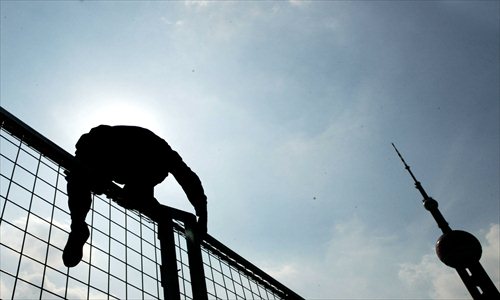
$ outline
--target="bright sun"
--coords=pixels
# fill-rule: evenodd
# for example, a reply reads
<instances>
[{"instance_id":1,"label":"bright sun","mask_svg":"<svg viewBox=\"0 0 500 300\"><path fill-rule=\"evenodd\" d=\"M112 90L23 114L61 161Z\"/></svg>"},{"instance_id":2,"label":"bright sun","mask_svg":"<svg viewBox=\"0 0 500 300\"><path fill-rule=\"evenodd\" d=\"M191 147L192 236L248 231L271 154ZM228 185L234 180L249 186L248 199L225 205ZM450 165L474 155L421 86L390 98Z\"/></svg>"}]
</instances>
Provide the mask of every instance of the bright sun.
<instances>
[{"instance_id":1,"label":"bright sun","mask_svg":"<svg viewBox=\"0 0 500 300\"><path fill-rule=\"evenodd\" d=\"M139 126L149 127L155 123L155 120L153 112L148 110L145 106L134 103L125 103L111 103L101 106L96 113L96 119L100 119L105 120L111 125L125 124L130 125L141 125Z\"/></svg>"},{"instance_id":2,"label":"bright sun","mask_svg":"<svg viewBox=\"0 0 500 300\"><path fill-rule=\"evenodd\" d=\"M82 117L86 127L94 127L101 124L112 125L132 125L144 127L154 131L160 129L160 124L159 119L153 109L146 104L141 103L137 101L134 102L130 101L115 101L111 100L104 103L89 103L85 110L86 111Z\"/></svg>"},{"instance_id":3,"label":"bright sun","mask_svg":"<svg viewBox=\"0 0 500 300\"><path fill-rule=\"evenodd\" d=\"M166 117L162 115L154 100L146 96L135 96L138 94L130 91L121 92L107 93L103 92L90 94L91 93L80 95L78 101L69 103L64 107L59 107L59 111L63 116L58 115L56 120L60 122L69 144L72 145L82 134L99 125L130 125L143 127L148 129L160 136L170 136L165 123Z\"/></svg>"}]
</instances>

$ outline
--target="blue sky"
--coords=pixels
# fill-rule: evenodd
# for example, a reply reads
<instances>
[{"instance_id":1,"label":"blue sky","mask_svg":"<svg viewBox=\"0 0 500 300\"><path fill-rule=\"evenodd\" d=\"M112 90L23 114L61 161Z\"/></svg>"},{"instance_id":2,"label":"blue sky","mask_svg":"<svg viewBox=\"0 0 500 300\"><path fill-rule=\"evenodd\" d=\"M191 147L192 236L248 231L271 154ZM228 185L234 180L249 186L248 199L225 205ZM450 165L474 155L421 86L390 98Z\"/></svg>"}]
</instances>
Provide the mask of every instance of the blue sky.
<instances>
[{"instance_id":1,"label":"blue sky","mask_svg":"<svg viewBox=\"0 0 500 300\"><path fill-rule=\"evenodd\" d=\"M427 191L437 202L452 228L467 230L482 240L483 264L493 279L499 285L500 204L499 1L447 1L197 2L103 2L1 1L0 105L71 153L79 136L98 124L132 124L150 128L168 141L200 176L209 200L209 233L306 298L461 298L469 296L456 273L439 262L432 249L440 233L429 213L422 208L420 196L391 146L394 141ZM172 177L156 188L157 198L164 204L193 211Z\"/></svg>"}]
</instances>

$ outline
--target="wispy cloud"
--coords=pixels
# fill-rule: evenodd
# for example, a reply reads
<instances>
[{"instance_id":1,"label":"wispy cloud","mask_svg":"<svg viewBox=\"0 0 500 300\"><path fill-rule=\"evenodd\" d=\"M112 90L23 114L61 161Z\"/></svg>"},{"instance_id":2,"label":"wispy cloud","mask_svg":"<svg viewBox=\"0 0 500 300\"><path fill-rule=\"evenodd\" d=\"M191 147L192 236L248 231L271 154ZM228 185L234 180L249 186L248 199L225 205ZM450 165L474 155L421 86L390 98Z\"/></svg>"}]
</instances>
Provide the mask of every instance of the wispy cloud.
<instances>
[{"instance_id":1,"label":"wispy cloud","mask_svg":"<svg viewBox=\"0 0 500 300\"><path fill-rule=\"evenodd\" d=\"M483 265L486 270L497 287L500 291L500 224L492 224L489 230L485 235L485 241L483 241L483 250L482 259Z\"/></svg>"},{"instance_id":2,"label":"wispy cloud","mask_svg":"<svg viewBox=\"0 0 500 300\"><path fill-rule=\"evenodd\" d=\"M454 270L443 265L433 252L422 257L421 261L418 264L406 263L401 264L399 275L400 280L407 285L410 290L416 290L424 291L428 297L437 298L444 298L449 299L464 298L468 297L467 292Z\"/></svg>"},{"instance_id":3,"label":"wispy cloud","mask_svg":"<svg viewBox=\"0 0 500 300\"><path fill-rule=\"evenodd\" d=\"M27 241L23 253L26 256L21 259L21 266L18 276L24 280L34 284L41 285L43 279L43 288L59 295L67 295L68 298L75 299L87 299L87 289L83 287L66 286L67 277L63 275L67 269L62 262L61 251L55 250L54 245L64 245L66 236L59 236L53 232L51 239L51 247L46 261L45 256L47 252L47 244L31 237L46 238L48 223L38 218L31 216L28 229L30 234L26 237ZM39 298L40 294L40 290L22 282L18 282L15 292L15 298L32 299ZM2 243L11 247L15 247L19 242L20 238L16 229L12 226L2 226ZM1 269L8 272L12 269L10 266L18 261L19 257L17 253L9 250L2 251L1 264ZM0 282L0 297L5 298L11 298L13 283L6 281L11 278L8 276L2 276ZM27 218L24 217L14 220L13 224L20 228L24 228L27 222ZM26 257L30 257L44 262L52 268L45 271L45 277L42 278L43 271L43 267L40 263ZM61 228L69 229L67 225L54 220L52 224ZM91 294L90 297L96 299L100 296ZM83 257L88 261L88 253ZM59 272L54 271L55 268Z\"/></svg>"},{"instance_id":4,"label":"wispy cloud","mask_svg":"<svg viewBox=\"0 0 500 300\"><path fill-rule=\"evenodd\" d=\"M355 217L348 221L339 223L335 226L330 240L324 249L318 249L318 253L311 253L307 260L303 257L278 264L262 264L270 274L307 298L324 299L395 298L401 299L406 298L461 299L470 297L466 289L455 270L446 266L440 262L433 250L422 257L419 263L401 262L400 252L405 251L397 237L381 233L374 232L373 228L367 228L359 218ZM481 262L496 285L499 286L499 224L493 224L487 231L479 236L483 245L483 256Z\"/></svg>"},{"instance_id":5,"label":"wispy cloud","mask_svg":"<svg viewBox=\"0 0 500 300\"><path fill-rule=\"evenodd\" d=\"M200 8L205 7L209 5L211 1L201 0L194 0L196 1L191 0L187 0L185 1L184 2L185 6L191 7L195 7Z\"/></svg>"},{"instance_id":6,"label":"wispy cloud","mask_svg":"<svg viewBox=\"0 0 500 300\"><path fill-rule=\"evenodd\" d=\"M345 299L383 297L389 298L398 296L398 287L394 286L390 289L379 280L384 277L383 281L388 284L397 277L391 274L394 265L390 253L396 239L395 236L374 232L363 223L358 217L354 216L351 220L337 223L334 228L330 239L323 249L318 249L318 253L311 253L305 261L303 258L297 261L284 263L283 265L266 268L272 275L284 282L307 298L324 299Z\"/></svg>"},{"instance_id":7,"label":"wispy cloud","mask_svg":"<svg viewBox=\"0 0 500 300\"><path fill-rule=\"evenodd\" d=\"M309 2L308 1L300 0L289 0L289 3L293 6L303 6L309 4Z\"/></svg>"},{"instance_id":8,"label":"wispy cloud","mask_svg":"<svg viewBox=\"0 0 500 300\"><path fill-rule=\"evenodd\" d=\"M469 298L470 296L460 278L454 269L447 267L441 263L432 249L429 254L424 255L418 264L408 263L400 264L399 279L412 290L420 290L427 291L427 296L436 299L458 299ZM499 224L492 224L486 234L479 236L482 241L483 251L481 262L490 277L498 288L500 281L499 271L500 267L500 255Z\"/></svg>"}]
</instances>

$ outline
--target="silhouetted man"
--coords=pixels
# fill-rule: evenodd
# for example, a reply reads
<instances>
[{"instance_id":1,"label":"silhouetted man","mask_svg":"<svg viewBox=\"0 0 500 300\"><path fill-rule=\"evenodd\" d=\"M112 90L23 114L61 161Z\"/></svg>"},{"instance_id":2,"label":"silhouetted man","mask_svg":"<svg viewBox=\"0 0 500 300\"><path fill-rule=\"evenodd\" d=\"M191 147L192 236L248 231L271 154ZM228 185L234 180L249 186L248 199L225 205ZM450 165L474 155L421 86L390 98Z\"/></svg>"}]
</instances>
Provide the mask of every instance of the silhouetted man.
<instances>
[{"instance_id":1,"label":"silhouetted man","mask_svg":"<svg viewBox=\"0 0 500 300\"><path fill-rule=\"evenodd\" d=\"M161 209L159 202L154 198L154 187L161 182L171 173L184 190L188 199L194 207L198 218L198 228L205 234L207 229L207 202L202 185L197 175L185 164L180 156L162 139L147 129L131 126L113 126L101 125L81 136L76 145L75 165L67 177L68 204L72 221L70 234L63 253L63 262L68 267L76 266L81 260L83 253L83 247L90 234L85 219L91 205L91 191L97 194L104 193L108 184L112 181L124 185L121 193L115 200L125 208L134 209L149 216L157 216Z\"/></svg>"}]
</instances>

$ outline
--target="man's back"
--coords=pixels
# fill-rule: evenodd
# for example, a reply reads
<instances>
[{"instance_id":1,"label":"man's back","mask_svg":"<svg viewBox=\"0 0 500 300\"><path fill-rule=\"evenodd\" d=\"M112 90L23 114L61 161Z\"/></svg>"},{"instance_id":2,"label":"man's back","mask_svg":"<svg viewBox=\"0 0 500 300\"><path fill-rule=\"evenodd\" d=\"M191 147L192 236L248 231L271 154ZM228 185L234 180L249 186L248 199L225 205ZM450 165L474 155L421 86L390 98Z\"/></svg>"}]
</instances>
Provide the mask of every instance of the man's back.
<instances>
[{"instance_id":1,"label":"man's back","mask_svg":"<svg viewBox=\"0 0 500 300\"><path fill-rule=\"evenodd\" d=\"M178 159L178 155L170 147L167 142L150 131L144 128L132 126L115 126L101 125L94 128L88 133L83 135L76 144L77 149L76 153L79 158L89 164L93 167L104 173L105 177L109 177L116 182L123 183L145 179L158 183L162 181L168 174L172 160Z\"/></svg>"}]
</instances>

